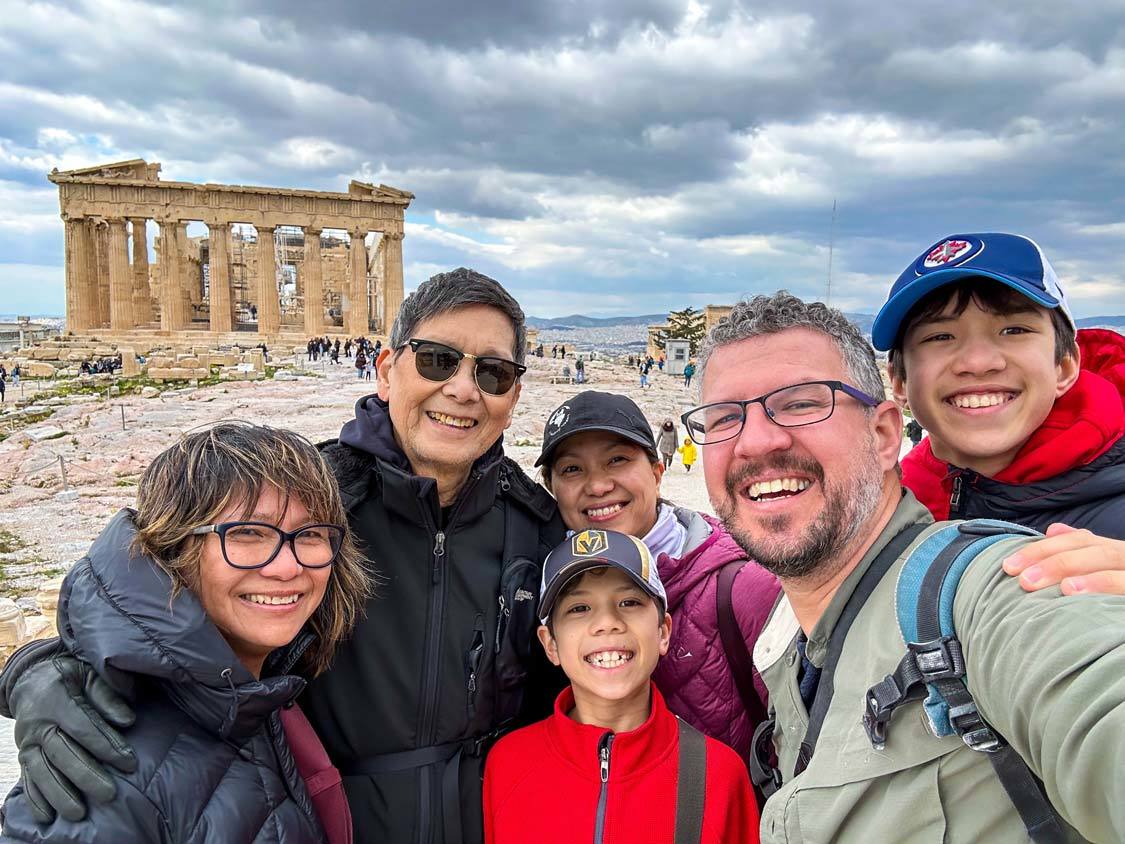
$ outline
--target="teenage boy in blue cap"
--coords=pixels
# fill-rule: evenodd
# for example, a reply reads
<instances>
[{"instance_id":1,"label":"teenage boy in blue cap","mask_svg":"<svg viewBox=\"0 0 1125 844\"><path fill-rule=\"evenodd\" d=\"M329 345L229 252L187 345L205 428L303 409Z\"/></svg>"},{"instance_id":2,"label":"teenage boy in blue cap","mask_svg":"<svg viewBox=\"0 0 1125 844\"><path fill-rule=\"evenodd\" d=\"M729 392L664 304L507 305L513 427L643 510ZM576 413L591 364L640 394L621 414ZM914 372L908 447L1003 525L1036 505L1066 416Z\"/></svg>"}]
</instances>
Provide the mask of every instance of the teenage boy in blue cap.
<instances>
[{"instance_id":1,"label":"teenage boy in blue cap","mask_svg":"<svg viewBox=\"0 0 1125 844\"><path fill-rule=\"evenodd\" d=\"M697 844L756 844L759 840L757 811L744 764L731 748L694 730L671 714L650 678L658 659L668 649L672 620L666 610L667 597L649 549L638 539L616 531L586 530L565 539L544 562L539 609L539 638L550 661L561 666L572 683L557 698L553 716L501 738L487 758L484 786L485 844L563 844L592 840L598 844Z\"/></svg>"},{"instance_id":2,"label":"teenage boy in blue cap","mask_svg":"<svg viewBox=\"0 0 1125 844\"><path fill-rule=\"evenodd\" d=\"M908 406L930 436L902 459L903 481L938 519L1001 518L1044 530L1057 522L1121 540L1125 535L1125 337L1108 330L1077 330L1060 281L1038 244L1023 236L999 233L950 235L926 250L897 279L871 330L874 347L889 352L889 375L896 399ZM1114 587L1110 584L1077 578L1062 583L1065 592ZM1085 533L1061 541L1091 548ZM1107 543L1098 546L1104 568ZM1018 559L1007 568L1014 573L1021 563ZM1068 532L1059 526L1050 535Z\"/></svg>"}]
</instances>

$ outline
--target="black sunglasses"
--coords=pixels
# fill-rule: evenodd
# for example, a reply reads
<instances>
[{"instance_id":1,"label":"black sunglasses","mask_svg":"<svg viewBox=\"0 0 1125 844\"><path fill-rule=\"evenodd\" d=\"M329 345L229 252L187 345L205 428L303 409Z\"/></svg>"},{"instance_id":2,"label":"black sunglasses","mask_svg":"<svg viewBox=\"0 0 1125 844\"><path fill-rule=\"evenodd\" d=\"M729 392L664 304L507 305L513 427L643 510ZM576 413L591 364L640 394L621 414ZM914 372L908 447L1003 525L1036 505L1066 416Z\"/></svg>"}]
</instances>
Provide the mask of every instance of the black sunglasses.
<instances>
[{"instance_id":1,"label":"black sunglasses","mask_svg":"<svg viewBox=\"0 0 1125 844\"><path fill-rule=\"evenodd\" d=\"M526 367L507 359L490 356L478 356L458 350L437 342L419 339L412 339L407 342L414 354L416 370L423 378L435 382L444 382L455 376L464 357L474 360L473 375L476 384L482 392L495 396L502 396L509 392L520 375L526 371Z\"/></svg>"}]
</instances>

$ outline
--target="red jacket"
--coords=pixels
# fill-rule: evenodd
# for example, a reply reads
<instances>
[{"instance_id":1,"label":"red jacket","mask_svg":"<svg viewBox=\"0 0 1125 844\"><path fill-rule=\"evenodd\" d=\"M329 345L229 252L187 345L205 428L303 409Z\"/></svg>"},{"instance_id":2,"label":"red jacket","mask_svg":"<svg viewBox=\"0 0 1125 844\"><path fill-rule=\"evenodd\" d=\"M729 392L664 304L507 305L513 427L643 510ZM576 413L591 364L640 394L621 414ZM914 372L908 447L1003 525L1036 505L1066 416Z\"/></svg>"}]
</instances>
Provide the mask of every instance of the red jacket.
<instances>
[{"instance_id":1,"label":"red jacket","mask_svg":"<svg viewBox=\"0 0 1125 844\"><path fill-rule=\"evenodd\" d=\"M602 785L599 746L608 729L578 723L566 715L575 703L570 687L557 697L554 715L504 737L488 754L484 783L485 844L569 844L593 841ZM651 717L636 730L615 734L611 744L603 844L673 844L678 760L678 724L653 685ZM757 809L744 764L730 747L707 737L707 780L702 835L702 844L756 844L759 840Z\"/></svg>"},{"instance_id":2,"label":"red jacket","mask_svg":"<svg viewBox=\"0 0 1125 844\"><path fill-rule=\"evenodd\" d=\"M1110 331L1087 328L1076 333L1081 355L1081 371L1074 385L1056 401L1046 420L1021 448L1011 464L991 479L939 460L933 453L928 437L902 458L903 482L931 512L936 520L990 516L1031 524L1036 509L1045 511L1040 521L1076 521L1067 510L1068 500L1059 494L1060 503L1052 515L1048 497L1059 485L1079 510L1090 508L1090 502L1080 499L1080 487L1084 484L1120 464L1117 453L1125 428L1125 337ZM967 479L957 513L949 511L955 478ZM1108 536L1104 525L1114 519L1105 516L1095 527ZM1100 485L1112 491L1115 486L1120 500L1122 487L1115 482ZM1067 474L1086 467L1090 470L1072 476Z\"/></svg>"}]
</instances>

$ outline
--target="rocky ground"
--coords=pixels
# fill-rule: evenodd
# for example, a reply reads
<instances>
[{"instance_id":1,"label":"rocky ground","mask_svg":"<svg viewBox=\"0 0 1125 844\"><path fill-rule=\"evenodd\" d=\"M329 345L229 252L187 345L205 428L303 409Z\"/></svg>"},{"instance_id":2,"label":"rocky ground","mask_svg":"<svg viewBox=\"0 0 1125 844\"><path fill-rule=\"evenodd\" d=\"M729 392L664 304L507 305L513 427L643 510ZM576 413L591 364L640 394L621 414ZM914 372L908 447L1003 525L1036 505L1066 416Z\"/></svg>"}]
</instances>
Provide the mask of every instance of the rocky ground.
<instances>
[{"instance_id":1,"label":"rocky ground","mask_svg":"<svg viewBox=\"0 0 1125 844\"><path fill-rule=\"evenodd\" d=\"M348 359L340 365L313 363L310 374L293 377L283 368L274 379L162 390L156 397L88 395L55 396L45 390L35 404L53 410L49 417L29 425L12 414L11 398L0 420L0 480L0 596L11 596L30 614L37 612L34 595L41 585L62 575L82 554L113 513L132 502L138 478L149 461L184 432L230 418L291 428L316 441L336 436L359 397L373 391L373 382L358 381ZM531 474L547 417L558 404L585 388L630 393L656 426L665 417L676 418L694 399L679 379L653 372L651 388L641 391L633 369L601 359L586 363L587 386L553 383L565 362L531 357L520 402L505 440L507 452ZM710 512L700 464L688 475L678 461L665 476L662 494L675 502ZM18 777L10 722L0 718L0 795L6 792ZM71 495L64 495L59 457L63 462Z\"/></svg>"}]
</instances>

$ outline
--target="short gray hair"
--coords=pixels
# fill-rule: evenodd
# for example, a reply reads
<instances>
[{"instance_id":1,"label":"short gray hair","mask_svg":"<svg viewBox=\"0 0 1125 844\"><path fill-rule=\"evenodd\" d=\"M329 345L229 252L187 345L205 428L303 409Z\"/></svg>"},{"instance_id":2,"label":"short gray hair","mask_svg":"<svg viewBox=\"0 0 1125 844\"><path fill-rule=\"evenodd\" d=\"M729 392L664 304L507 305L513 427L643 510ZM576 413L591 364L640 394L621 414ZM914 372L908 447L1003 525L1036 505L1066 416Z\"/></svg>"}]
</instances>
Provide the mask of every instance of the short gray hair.
<instances>
[{"instance_id":1,"label":"short gray hair","mask_svg":"<svg viewBox=\"0 0 1125 844\"><path fill-rule=\"evenodd\" d=\"M785 290L779 290L771 296L759 295L737 303L729 315L712 328L705 339L700 354L699 373L702 384L704 370L711 355L723 346L758 336L774 334L793 328L807 328L823 334L831 340L840 353L847 371L855 387L881 401L886 399L885 387L871 344L845 314L820 302L806 302Z\"/></svg>"},{"instance_id":2,"label":"short gray hair","mask_svg":"<svg viewBox=\"0 0 1125 844\"><path fill-rule=\"evenodd\" d=\"M390 335L390 346L397 351L408 342L419 324L428 319L465 306L484 305L498 309L511 321L515 337L514 360L521 364L525 361L526 329L524 313L516 301L499 282L473 270L462 267L449 272L436 274L422 284L404 300Z\"/></svg>"}]
</instances>

